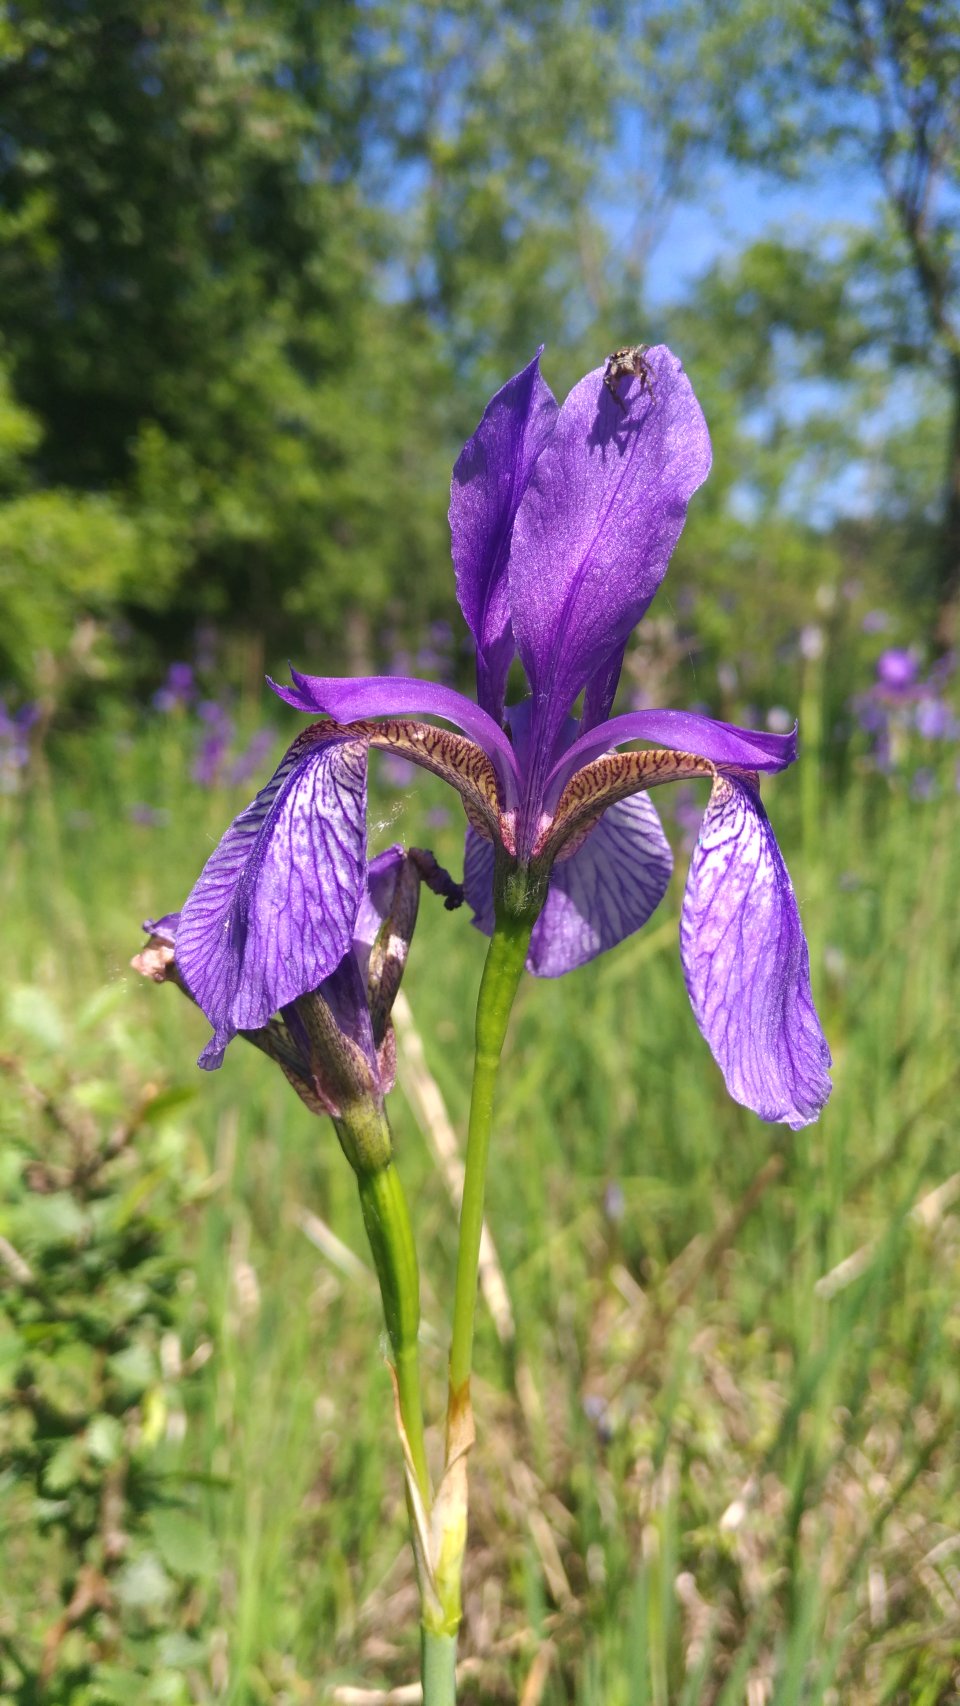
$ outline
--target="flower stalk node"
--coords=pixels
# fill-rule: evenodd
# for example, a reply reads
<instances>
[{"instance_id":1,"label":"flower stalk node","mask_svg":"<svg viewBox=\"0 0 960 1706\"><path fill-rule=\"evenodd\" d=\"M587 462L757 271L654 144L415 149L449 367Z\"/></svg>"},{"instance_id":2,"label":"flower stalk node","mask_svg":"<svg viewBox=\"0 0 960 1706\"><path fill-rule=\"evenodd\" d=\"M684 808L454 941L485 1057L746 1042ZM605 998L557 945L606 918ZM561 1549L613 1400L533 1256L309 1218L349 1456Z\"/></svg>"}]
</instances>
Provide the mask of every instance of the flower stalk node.
<instances>
[{"instance_id":1,"label":"flower stalk node","mask_svg":"<svg viewBox=\"0 0 960 1706\"><path fill-rule=\"evenodd\" d=\"M494 866L494 908L496 917L507 925L524 926L531 930L539 917L546 900L550 876L550 867L542 862L521 863L499 848Z\"/></svg>"}]
</instances>

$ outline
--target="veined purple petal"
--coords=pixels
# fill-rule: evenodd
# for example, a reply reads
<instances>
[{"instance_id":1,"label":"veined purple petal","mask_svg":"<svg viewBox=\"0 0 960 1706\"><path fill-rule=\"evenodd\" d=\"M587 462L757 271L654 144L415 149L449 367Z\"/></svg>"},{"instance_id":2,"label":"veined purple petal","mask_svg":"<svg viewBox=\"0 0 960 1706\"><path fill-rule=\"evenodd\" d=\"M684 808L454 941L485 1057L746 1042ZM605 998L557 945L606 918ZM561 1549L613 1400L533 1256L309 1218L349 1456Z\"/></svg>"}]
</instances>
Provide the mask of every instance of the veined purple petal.
<instances>
[{"instance_id":1,"label":"veined purple petal","mask_svg":"<svg viewBox=\"0 0 960 1706\"><path fill-rule=\"evenodd\" d=\"M697 1022L722 1070L730 1095L766 1120L786 1123L796 1130L817 1118L830 1093L830 1054L815 1010L810 986L809 957L792 885L763 806L753 788L722 776L715 783L690 868L681 917L681 955L688 992Z\"/></svg>"},{"instance_id":2,"label":"veined purple petal","mask_svg":"<svg viewBox=\"0 0 960 1706\"><path fill-rule=\"evenodd\" d=\"M395 844L382 852L368 863L364 891L354 929L354 952L365 979L370 952L384 921L389 914L406 856L401 844Z\"/></svg>"},{"instance_id":3,"label":"veined purple petal","mask_svg":"<svg viewBox=\"0 0 960 1706\"><path fill-rule=\"evenodd\" d=\"M511 625L507 576L507 559L514 518L536 460L553 429L558 407L538 368L542 345L533 361L504 385L489 402L479 425L462 450L453 471L449 517L458 599L477 650L477 694L479 703L499 723L502 718L506 680L515 649Z\"/></svg>"},{"instance_id":4,"label":"veined purple petal","mask_svg":"<svg viewBox=\"0 0 960 1706\"><path fill-rule=\"evenodd\" d=\"M662 345L649 352L650 390L633 381L620 408L604 384L604 369L598 368L577 385L562 405L554 432L537 461L516 516L509 555L510 604L516 643L535 698L538 749L547 752L582 687L626 640L658 589L684 522L688 500L710 470L710 443L703 415L679 361Z\"/></svg>"},{"instance_id":5,"label":"veined purple petal","mask_svg":"<svg viewBox=\"0 0 960 1706\"><path fill-rule=\"evenodd\" d=\"M719 766L730 765L753 771L772 773L790 766L797 758L797 727L785 735L739 728L697 713L680 710L651 709L623 714L597 726L576 741L555 765L547 780L547 792L554 796L574 772L619 745L632 741L644 741L704 758Z\"/></svg>"},{"instance_id":6,"label":"veined purple petal","mask_svg":"<svg viewBox=\"0 0 960 1706\"><path fill-rule=\"evenodd\" d=\"M486 936L492 936L495 921L494 900L494 883L495 851L492 843L484 839L472 828L468 828L466 834L464 860L464 898L473 911L472 924Z\"/></svg>"},{"instance_id":7,"label":"veined purple petal","mask_svg":"<svg viewBox=\"0 0 960 1706\"><path fill-rule=\"evenodd\" d=\"M645 795L637 795L610 806L575 853L553 866L546 903L533 932L526 968L535 975L554 978L583 965L614 946L645 924L666 892L672 868L672 854L654 807ZM493 931L493 848L469 830L465 858L465 895L474 910L473 923L488 936Z\"/></svg>"},{"instance_id":8,"label":"veined purple petal","mask_svg":"<svg viewBox=\"0 0 960 1706\"><path fill-rule=\"evenodd\" d=\"M460 693L438 684L406 677L325 678L305 675L291 667L294 685L291 689L269 681L272 688L285 702L304 712L326 714L341 724L382 717L423 716L440 718L465 732L496 764L502 778L518 782L517 764L509 740L491 716Z\"/></svg>"},{"instance_id":9,"label":"veined purple petal","mask_svg":"<svg viewBox=\"0 0 960 1706\"><path fill-rule=\"evenodd\" d=\"M215 1034L199 1062L209 1068L219 1066L226 1045L237 1032L262 1027L279 1008L318 986L337 966L349 949L364 885L366 746L360 741L325 739L313 729L295 741L266 787L234 822L207 863L182 910L176 938L176 962L186 985L214 1027Z\"/></svg>"},{"instance_id":10,"label":"veined purple petal","mask_svg":"<svg viewBox=\"0 0 960 1706\"><path fill-rule=\"evenodd\" d=\"M355 951L346 953L329 976L325 977L319 987L319 993L328 1006L339 1029L365 1056L375 1080L378 1064L366 992L366 966L360 967Z\"/></svg>"},{"instance_id":11,"label":"veined purple petal","mask_svg":"<svg viewBox=\"0 0 960 1706\"><path fill-rule=\"evenodd\" d=\"M584 734L597 725L607 720L615 699L622 669L626 645L625 641L618 644L586 682L580 728Z\"/></svg>"}]
</instances>

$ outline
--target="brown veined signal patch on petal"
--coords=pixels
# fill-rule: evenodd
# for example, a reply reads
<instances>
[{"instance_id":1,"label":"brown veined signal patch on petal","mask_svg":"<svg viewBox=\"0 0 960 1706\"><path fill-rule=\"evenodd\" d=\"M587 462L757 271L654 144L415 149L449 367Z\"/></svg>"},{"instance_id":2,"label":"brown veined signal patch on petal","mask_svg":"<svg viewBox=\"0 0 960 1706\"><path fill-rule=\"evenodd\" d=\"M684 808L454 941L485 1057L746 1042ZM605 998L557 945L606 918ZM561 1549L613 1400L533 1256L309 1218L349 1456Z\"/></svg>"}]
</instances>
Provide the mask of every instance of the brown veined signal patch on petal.
<instances>
[{"instance_id":1,"label":"brown veined signal patch on petal","mask_svg":"<svg viewBox=\"0 0 960 1706\"><path fill-rule=\"evenodd\" d=\"M334 735L356 737L370 746L395 753L442 777L460 793L468 821L485 840L499 839L501 801L496 772L492 763L480 747L463 735L414 719L372 719L340 725L329 719L314 725L308 733L315 739L327 739Z\"/></svg>"},{"instance_id":2,"label":"brown veined signal patch on petal","mask_svg":"<svg viewBox=\"0 0 960 1706\"><path fill-rule=\"evenodd\" d=\"M546 856L552 861L572 856L607 807L629 796L669 782L697 777L716 779L718 769L713 763L694 754L664 749L648 749L643 751L613 752L594 760L573 775L563 789L553 818L534 851L535 857Z\"/></svg>"}]
</instances>

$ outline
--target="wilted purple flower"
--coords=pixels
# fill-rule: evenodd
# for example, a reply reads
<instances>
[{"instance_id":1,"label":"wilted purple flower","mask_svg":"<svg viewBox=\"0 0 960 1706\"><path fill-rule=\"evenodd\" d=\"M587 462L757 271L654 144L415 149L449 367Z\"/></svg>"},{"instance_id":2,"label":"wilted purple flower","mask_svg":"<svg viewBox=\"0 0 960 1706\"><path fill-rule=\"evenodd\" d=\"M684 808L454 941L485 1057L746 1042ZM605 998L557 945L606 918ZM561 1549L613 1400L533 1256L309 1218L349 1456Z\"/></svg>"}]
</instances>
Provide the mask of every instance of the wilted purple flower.
<instances>
[{"instance_id":1,"label":"wilted purple flower","mask_svg":"<svg viewBox=\"0 0 960 1706\"><path fill-rule=\"evenodd\" d=\"M392 846L367 864L360 903L348 950L334 970L313 990L305 991L269 1015L264 1024L240 1027L240 1033L278 1062L300 1096L313 1111L337 1117L349 1101L370 1098L380 1103L395 1081L395 1050L389 1021L416 921L421 881L444 898L449 909L462 903L462 891L426 850ZM150 940L131 963L138 971L158 982L176 981L192 999L197 999L183 965L184 926L180 912L143 923ZM224 1049L214 1037L199 1058L205 1069L220 1066Z\"/></svg>"},{"instance_id":2,"label":"wilted purple flower","mask_svg":"<svg viewBox=\"0 0 960 1706\"><path fill-rule=\"evenodd\" d=\"M536 919L527 964L534 973L553 977L582 964L645 924L668 886L672 857L647 791L664 782L700 776L712 789L689 875L681 920L681 956L693 1011L735 1097L765 1118L800 1126L816 1118L829 1092L829 1054L811 998L808 955L792 887L759 796L759 773L781 770L796 757L795 736L743 730L689 712L644 709L610 719L627 639L656 593L683 525L688 500L709 472L710 448L705 421L678 360L662 345L648 353L651 385L629 380L614 400L600 368L584 377L559 410L534 360L494 396L455 466L450 513L458 597L477 649L478 704L437 683L400 676L349 680L293 674L294 686L275 689L290 705L325 716L295 741L270 782L228 831L185 904L176 949L183 974L216 1030L211 1059L237 1031L262 1025L272 1013L329 975L348 950L364 886L367 750L382 747L440 774L460 792L468 819L465 884L479 929L491 932L496 908ZM516 653L526 672L531 697L506 708L506 680ZM621 744L656 741L655 750L617 752ZM456 734L422 717L453 723Z\"/></svg>"}]
</instances>

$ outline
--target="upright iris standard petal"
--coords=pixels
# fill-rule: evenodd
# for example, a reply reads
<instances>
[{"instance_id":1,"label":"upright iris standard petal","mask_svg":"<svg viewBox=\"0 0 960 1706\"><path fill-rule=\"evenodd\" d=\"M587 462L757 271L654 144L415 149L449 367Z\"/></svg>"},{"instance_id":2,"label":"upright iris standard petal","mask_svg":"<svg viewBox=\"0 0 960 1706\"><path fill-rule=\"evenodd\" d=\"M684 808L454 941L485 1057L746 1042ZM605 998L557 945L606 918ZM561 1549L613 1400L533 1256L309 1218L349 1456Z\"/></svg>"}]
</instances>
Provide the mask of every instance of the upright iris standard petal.
<instances>
[{"instance_id":1,"label":"upright iris standard petal","mask_svg":"<svg viewBox=\"0 0 960 1706\"><path fill-rule=\"evenodd\" d=\"M467 442L453 470L449 516L458 601L477 648L477 696L481 707L501 722L506 682L514 651L507 579L507 560L514 519L534 465L553 430L558 407L539 370L540 350L534 360L496 393L487 406L477 430Z\"/></svg>"},{"instance_id":2,"label":"upright iris standard petal","mask_svg":"<svg viewBox=\"0 0 960 1706\"><path fill-rule=\"evenodd\" d=\"M830 1054L812 1001L808 953L792 885L766 814L754 789L731 778L716 779L689 874L681 917L681 956L694 1015L724 1075L729 1094L763 1118L799 1128L816 1120L830 1093Z\"/></svg>"},{"instance_id":3,"label":"upright iris standard petal","mask_svg":"<svg viewBox=\"0 0 960 1706\"><path fill-rule=\"evenodd\" d=\"M585 733L607 719L614 702L622 670L627 641L617 643L609 655L587 679L580 723L581 730Z\"/></svg>"},{"instance_id":4,"label":"upright iris standard petal","mask_svg":"<svg viewBox=\"0 0 960 1706\"><path fill-rule=\"evenodd\" d=\"M652 388L644 391L635 380L624 412L604 385L601 367L585 377L566 398L551 437L536 464L514 524L509 563L510 604L517 647L533 691L539 744L547 750L586 681L607 665L616 647L624 643L658 589L684 521L687 503L710 469L710 443L702 413L679 361L662 345L648 354Z\"/></svg>"},{"instance_id":5,"label":"upright iris standard petal","mask_svg":"<svg viewBox=\"0 0 960 1706\"><path fill-rule=\"evenodd\" d=\"M610 806L576 851L553 867L546 902L532 935L526 968L539 977L556 977L585 964L605 950L612 948L646 923L667 890L672 868L672 854L654 807L645 795L637 795ZM474 912L474 924L487 935L492 933L494 922L493 892L494 854L493 847L470 830L465 854L465 892Z\"/></svg>"},{"instance_id":6,"label":"upright iris standard petal","mask_svg":"<svg viewBox=\"0 0 960 1706\"><path fill-rule=\"evenodd\" d=\"M269 783L230 827L208 862L182 909L176 944L177 965L190 992L213 1025L215 1035L201 1057L201 1066L219 1067L227 1043L237 1032L262 1027L279 1008L316 987L333 972L351 946L353 928L363 893L365 858L366 748L361 741L322 738L322 730L309 730L293 744Z\"/></svg>"}]
</instances>

